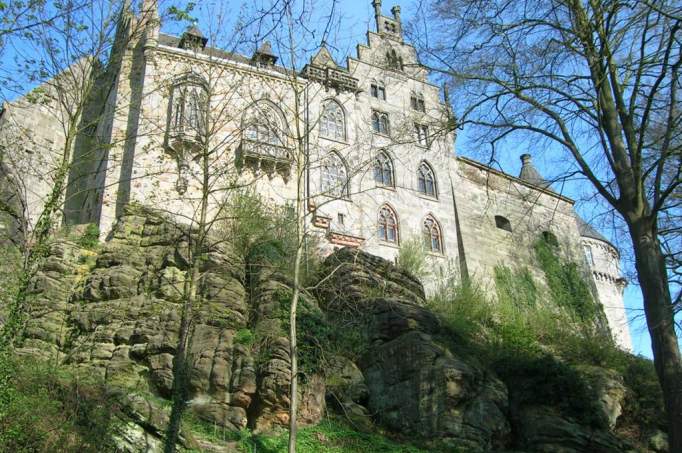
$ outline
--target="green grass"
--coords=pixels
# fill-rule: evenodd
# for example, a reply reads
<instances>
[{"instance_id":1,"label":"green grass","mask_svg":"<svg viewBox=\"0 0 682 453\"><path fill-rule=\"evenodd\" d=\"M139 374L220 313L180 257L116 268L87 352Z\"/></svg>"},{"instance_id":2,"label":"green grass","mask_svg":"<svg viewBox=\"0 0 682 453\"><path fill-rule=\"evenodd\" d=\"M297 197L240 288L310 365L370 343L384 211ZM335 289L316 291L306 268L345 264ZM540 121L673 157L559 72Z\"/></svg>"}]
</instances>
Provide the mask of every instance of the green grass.
<instances>
[{"instance_id":1,"label":"green grass","mask_svg":"<svg viewBox=\"0 0 682 453\"><path fill-rule=\"evenodd\" d=\"M379 434L358 432L344 423L333 419L327 419L313 427L307 427L299 430L297 441L297 452L302 453L426 453L430 451L419 448L410 444L397 442ZM268 436L253 436L240 442L241 451L245 453L272 453L287 452L288 434L285 430L276 435Z\"/></svg>"}]
</instances>

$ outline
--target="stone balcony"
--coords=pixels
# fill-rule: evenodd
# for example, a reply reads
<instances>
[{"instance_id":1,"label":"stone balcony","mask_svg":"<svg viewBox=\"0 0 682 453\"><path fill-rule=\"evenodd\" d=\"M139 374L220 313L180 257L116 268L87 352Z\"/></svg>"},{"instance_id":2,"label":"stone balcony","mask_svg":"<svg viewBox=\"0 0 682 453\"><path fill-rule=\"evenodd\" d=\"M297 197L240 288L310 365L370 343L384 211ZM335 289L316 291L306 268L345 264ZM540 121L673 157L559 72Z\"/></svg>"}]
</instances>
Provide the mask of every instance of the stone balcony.
<instances>
[{"instance_id":1,"label":"stone balcony","mask_svg":"<svg viewBox=\"0 0 682 453\"><path fill-rule=\"evenodd\" d=\"M250 168L257 172L262 171L268 174L276 172L286 176L289 172L293 158L292 150L284 146L243 138L238 149L237 155L238 159L242 166Z\"/></svg>"},{"instance_id":2,"label":"stone balcony","mask_svg":"<svg viewBox=\"0 0 682 453\"><path fill-rule=\"evenodd\" d=\"M201 148L201 139L198 133L193 131L169 130L166 136L166 147L178 154L183 155L188 152L191 154L198 152Z\"/></svg>"}]
</instances>

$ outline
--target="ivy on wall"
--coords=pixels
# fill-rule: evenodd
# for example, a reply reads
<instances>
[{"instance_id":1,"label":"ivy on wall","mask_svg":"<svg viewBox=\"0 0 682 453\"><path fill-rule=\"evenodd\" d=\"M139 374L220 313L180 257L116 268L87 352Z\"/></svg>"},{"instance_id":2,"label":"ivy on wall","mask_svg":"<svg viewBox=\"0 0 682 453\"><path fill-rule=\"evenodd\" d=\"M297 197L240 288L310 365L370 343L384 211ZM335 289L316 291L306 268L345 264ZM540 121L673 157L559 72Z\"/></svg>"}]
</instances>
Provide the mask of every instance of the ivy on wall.
<instances>
[{"instance_id":1,"label":"ivy on wall","mask_svg":"<svg viewBox=\"0 0 682 453\"><path fill-rule=\"evenodd\" d=\"M577 264L564 259L558 256L558 247L543 239L539 239L534 244L534 251L542 269L549 288L551 297L554 303L569 310L583 321L595 320L599 312L597 305L588 286L581 275Z\"/></svg>"}]
</instances>

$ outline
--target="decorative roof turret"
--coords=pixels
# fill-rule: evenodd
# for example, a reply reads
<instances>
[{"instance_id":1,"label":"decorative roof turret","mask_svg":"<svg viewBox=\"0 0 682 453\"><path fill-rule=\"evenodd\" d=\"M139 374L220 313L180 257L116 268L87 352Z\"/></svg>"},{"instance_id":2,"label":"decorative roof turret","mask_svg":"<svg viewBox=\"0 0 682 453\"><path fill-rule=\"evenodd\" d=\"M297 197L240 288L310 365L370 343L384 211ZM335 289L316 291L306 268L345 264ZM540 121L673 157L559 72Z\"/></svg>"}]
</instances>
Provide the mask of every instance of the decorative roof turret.
<instances>
[{"instance_id":1,"label":"decorative roof turret","mask_svg":"<svg viewBox=\"0 0 682 453\"><path fill-rule=\"evenodd\" d=\"M402 12L399 5L393 6L391 10L393 17L382 16L381 7L381 0L373 0L372 3L375 13L376 29L378 34L382 36L394 39L402 42L402 29L400 12Z\"/></svg>"},{"instance_id":2,"label":"decorative roof turret","mask_svg":"<svg viewBox=\"0 0 682 453\"><path fill-rule=\"evenodd\" d=\"M187 28L187 29L182 35L179 43L179 47L184 49L199 50L203 50L207 44L208 40L202 33L195 24L193 24Z\"/></svg>"},{"instance_id":3,"label":"decorative roof turret","mask_svg":"<svg viewBox=\"0 0 682 453\"><path fill-rule=\"evenodd\" d=\"M532 159L530 154L522 154L520 158L522 162L522 167L519 174L519 178L529 183L544 189L550 189L550 183L544 179L532 163Z\"/></svg>"},{"instance_id":4,"label":"decorative roof turret","mask_svg":"<svg viewBox=\"0 0 682 453\"><path fill-rule=\"evenodd\" d=\"M278 57L274 53L272 49L271 43L268 41L266 41L257 49L252 57L252 61L258 65L263 66L273 66L277 61Z\"/></svg>"},{"instance_id":5,"label":"decorative roof turret","mask_svg":"<svg viewBox=\"0 0 682 453\"><path fill-rule=\"evenodd\" d=\"M575 216L580 236L583 237L598 240L606 243L610 245L615 248L608 239L604 236L588 223L584 220L576 213Z\"/></svg>"},{"instance_id":6,"label":"decorative roof turret","mask_svg":"<svg viewBox=\"0 0 682 453\"><path fill-rule=\"evenodd\" d=\"M302 70L301 75L309 79L320 83L328 88L333 88L339 91L349 91L354 93L358 91L358 80L350 75L346 69L338 65L334 60L329 50L323 41L318 52Z\"/></svg>"}]
</instances>

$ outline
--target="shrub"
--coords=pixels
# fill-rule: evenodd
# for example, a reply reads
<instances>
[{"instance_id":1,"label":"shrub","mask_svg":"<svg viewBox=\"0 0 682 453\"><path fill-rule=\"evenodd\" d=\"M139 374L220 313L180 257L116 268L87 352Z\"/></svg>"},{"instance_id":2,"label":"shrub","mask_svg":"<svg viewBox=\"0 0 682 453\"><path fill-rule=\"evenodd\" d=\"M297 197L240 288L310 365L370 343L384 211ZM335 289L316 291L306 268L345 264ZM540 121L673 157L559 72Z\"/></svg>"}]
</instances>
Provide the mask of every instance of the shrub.
<instances>
[{"instance_id":1,"label":"shrub","mask_svg":"<svg viewBox=\"0 0 682 453\"><path fill-rule=\"evenodd\" d=\"M26 452L43 451L71 451L98 452L115 451L113 437L117 406L109 398L103 383L70 374L64 370L35 360L18 359L3 353L0 357L0 443L4 451Z\"/></svg>"},{"instance_id":2,"label":"shrub","mask_svg":"<svg viewBox=\"0 0 682 453\"><path fill-rule=\"evenodd\" d=\"M494 276L498 298L501 303L505 303L512 304L516 306L525 306L534 307L537 302L537 288L529 269L525 267L512 271L509 267L499 265L494 267Z\"/></svg>"},{"instance_id":3,"label":"shrub","mask_svg":"<svg viewBox=\"0 0 682 453\"><path fill-rule=\"evenodd\" d=\"M89 223L86 227L83 233L77 242L80 247L91 250L95 248L99 243L99 239L100 231L98 225L93 223Z\"/></svg>"},{"instance_id":4,"label":"shrub","mask_svg":"<svg viewBox=\"0 0 682 453\"><path fill-rule=\"evenodd\" d=\"M453 279L446 279L446 283L436 290L427 302L427 306L440 317L446 327L453 333L462 339L471 339L480 335L492 322L492 306L484 291L479 285L472 281L459 282Z\"/></svg>"},{"instance_id":5,"label":"shrub","mask_svg":"<svg viewBox=\"0 0 682 453\"><path fill-rule=\"evenodd\" d=\"M423 243L417 238L412 238L401 242L397 260L397 266L401 269L419 278L425 277L428 273L427 269L426 254Z\"/></svg>"},{"instance_id":6,"label":"shrub","mask_svg":"<svg viewBox=\"0 0 682 453\"><path fill-rule=\"evenodd\" d=\"M344 423L333 419L325 419L317 425L300 429L297 439L297 451L301 453L364 453L368 452L377 453L425 453L427 451L407 443L401 443L375 433L368 433L356 431ZM286 451L288 438L286 432L280 432L279 434L255 435L240 440L240 448L242 452L275 453Z\"/></svg>"},{"instance_id":7,"label":"shrub","mask_svg":"<svg viewBox=\"0 0 682 453\"><path fill-rule=\"evenodd\" d=\"M253 332L249 329L240 329L235 333L234 340L235 343L247 346L253 344L255 337Z\"/></svg>"}]
</instances>

